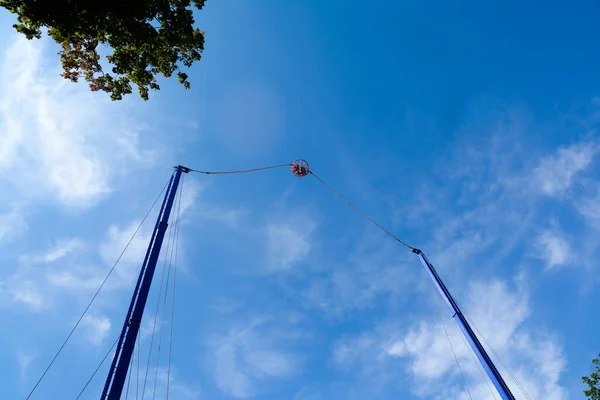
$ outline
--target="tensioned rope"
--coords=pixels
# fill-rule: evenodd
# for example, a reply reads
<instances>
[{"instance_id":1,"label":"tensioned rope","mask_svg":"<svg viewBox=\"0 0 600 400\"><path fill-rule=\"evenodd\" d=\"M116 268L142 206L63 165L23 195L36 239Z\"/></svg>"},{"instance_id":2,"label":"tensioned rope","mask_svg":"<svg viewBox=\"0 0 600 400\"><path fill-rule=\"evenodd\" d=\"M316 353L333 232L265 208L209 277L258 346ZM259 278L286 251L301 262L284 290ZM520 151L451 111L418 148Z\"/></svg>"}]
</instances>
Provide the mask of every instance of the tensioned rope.
<instances>
[{"instance_id":1,"label":"tensioned rope","mask_svg":"<svg viewBox=\"0 0 600 400\"><path fill-rule=\"evenodd\" d=\"M169 346L168 359L167 382L166 400L169 400L170 387L171 365L172 354L173 336L174 313L175 307L176 281L179 240L179 236L181 213L181 201L183 194L183 184L185 180L185 176L184 175L180 188L176 223L175 234L175 260L173 268L173 277L172 300L171 310L170 329Z\"/></svg>"},{"instance_id":2,"label":"tensioned rope","mask_svg":"<svg viewBox=\"0 0 600 400\"><path fill-rule=\"evenodd\" d=\"M482 338L485 343L508 373L524 395L529 400L531 400L531 398L525 389L522 385L517 379L513 373L505 363L500 356L493 347L487 340L481 331L477 327L473 321L469 318L465 316L471 325L477 332L480 338Z\"/></svg>"},{"instance_id":3,"label":"tensioned rope","mask_svg":"<svg viewBox=\"0 0 600 400\"><path fill-rule=\"evenodd\" d=\"M139 400L139 384L140 368L140 364L141 344L141 335L138 331L137 340L137 359L136 380L136 400Z\"/></svg>"},{"instance_id":4,"label":"tensioned rope","mask_svg":"<svg viewBox=\"0 0 600 400\"><path fill-rule=\"evenodd\" d=\"M248 169L225 171L203 171L192 169L188 170L191 172L196 172L208 175L217 175L245 173L272 169L291 166L293 174L299 177L303 177L310 174L325 187L354 210L400 244L412 251L417 249L400 239L344 197L318 176L310 169L307 162L300 159L290 164L281 164L265 167ZM528 399L529 396L513 374L492 348L494 353ZM469 397L471 396L466 380L455 353L452 344L449 339L447 331L446 333L456 361L462 374ZM481 368L477 362L476 363L493 397L496 398L487 381L483 375ZM463 336L463 340L467 341ZM444 332L446 330L444 325Z\"/></svg>"},{"instance_id":5,"label":"tensioned rope","mask_svg":"<svg viewBox=\"0 0 600 400\"><path fill-rule=\"evenodd\" d=\"M328 189L339 198L356 211L365 218L371 222L384 232L395 240L399 243L411 250L415 248L403 241L396 236L362 211L346 199L329 185L311 171L309 171L310 174Z\"/></svg>"},{"instance_id":6,"label":"tensioned rope","mask_svg":"<svg viewBox=\"0 0 600 400\"><path fill-rule=\"evenodd\" d=\"M463 380L466 391L470 400L473 400L469 387L466 377L461 366L453 345L443 320L441 316L438 315L438 318L441 324L446 337L452 351L454 358L459 370Z\"/></svg>"},{"instance_id":7,"label":"tensioned rope","mask_svg":"<svg viewBox=\"0 0 600 400\"><path fill-rule=\"evenodd\" d=\"M152 400L155 400L157 384L158 380L158 375L163 337L165 316L166 315L167 301L170 277L173 263L174 251L175 239L174 241L175 229L174 225L170 231L171 235L170 242L172 243L170 247L167 248L167 253L165 257L165 267L167 267L167 258L168 260L167 278L166 280L163 301L162 308L161 323L159 331L159 336L156 362Z\"/></svg>"},{"instance_id":8,"label":"tensioned rope","mask_svg":"<svg viewBox=\"0 0 600 400\"><path fill-rule=\"evenodd\" d=\"M162 272L157 299L156 309L153 324L151 339L149 349L148 357L144 379L143 387L142 392L142 400L144 400L145 395L146 391L146 387L151 359L156 329L160 308L160 302L162 295L164 281L167 261L169 253L170 244L172 239L172 231L175 229L171 229L171 225L169 225L167 229L168 229L168 236L167 241L166 250ZM166 286L164 290L167 290Z\"/></svg>"},{"instance_id":9,"label":"tensioned rope","mask_svg":"<svg viewBox=\"0 0 600 400\"><path fill-rule=\"evenodd\" d=\"M140 223L134 232L123 250L111 268L95 293L73 327L60 347L28 395L25 400L29 400L54 363L81 322L89 309L103 288L124 254L129 247L138 232L165 190L168 184L168 182L162 189L150 207Z\"/></svg>"},{"instance_id":10,"label":"tensioned rope","mask_svg":"<svg viewBox=\"0 0 600 400\"><path fill-rule=\"evenodd\" d=\"M210 175L214 175L235 174L253 172L266 170L284 167L289 167L293 164L282 164L264 167L255 168L251 169L240 170L224 171L205 171L190 169L190 172L197 172L203 174Z\"/></svg>"},{"instance_id":11,"label":"tensioned rope","mask_svg":"<svg viewBox=\"0 0 600 400\"><path fill-rule=\"evenodd\" d=\"M119 337L117 337L110 348L109 349L92 374L78 395L75 400L79 400L81 396L89 385L98 371L111 353L118 341Z\"/></svg>"},{"instance_id":12,"label":"tensioned rope","mask_svg":"<svg viewBox=\"0 0 600 400\"><path fill-rule=\"evenodd\" d=\"M133 368L132 369L133 361L133 356L130 361L129 369L128 370L128 374L127 387L125 400L128 400L130 387L131 376Z\"/></svg>"},{"instance_id":13,"label":"tensioned rope","mask_svg":"<svg viewBox=\"0 0 600 400\"><path fill-rule=\"evenodd\" d=\"M389 236L410 250L415 248L403 241L396 236L361 210L356 206L345 198L313 172L307 169L305 173L297 176L305 176L306 174L310 174L324 186L344 202L366 219L372 223ZM222 175L225 174L235 174L253 172L285 167L295 166L292 164L279 164L272 166L242 170L220 171L203 171L192 169L190 169L190 172L196 172L208 175L212 174L214 175L218 174Z\"/></svg>"},{"instance_id":14,"label":"tensioned rope","mask_svg":"<svg viewBox=\"0 0 600 400\"><path fill-rule=\"evenodd\" d=\"M456 364L458 368L464 384L465 389L470 400L474 400L473 399L466 376L461 365L453 344L447 329L446 329L444 321L442 315L436 311L435 314L439 322L443 329L446 338L448 342L450 347ZM427 278L427 273L424 269L420 269L421 271L421 276ZM436 294L436 291L432 285L430 288L430 293ZM439 304L436 300L435 305ZM438 297L433 296L437 299Z\"/></svg>"},{"instance_id":15,"label":"tensioned rope","mask_svg":"<svg viewBox=\"0 0 600 400\"><path fill-rule=\"evenodd\" d=\"M492 388L490 381L486 376L482 368L475 355L475 354L471 353L471 357L476 366L479 371L482 380L486 385L490 393L490 394L494 400L498 400ZM464 335L460 335L464 344L469 349L469 345Z\"/></svg>"}]
</instances>

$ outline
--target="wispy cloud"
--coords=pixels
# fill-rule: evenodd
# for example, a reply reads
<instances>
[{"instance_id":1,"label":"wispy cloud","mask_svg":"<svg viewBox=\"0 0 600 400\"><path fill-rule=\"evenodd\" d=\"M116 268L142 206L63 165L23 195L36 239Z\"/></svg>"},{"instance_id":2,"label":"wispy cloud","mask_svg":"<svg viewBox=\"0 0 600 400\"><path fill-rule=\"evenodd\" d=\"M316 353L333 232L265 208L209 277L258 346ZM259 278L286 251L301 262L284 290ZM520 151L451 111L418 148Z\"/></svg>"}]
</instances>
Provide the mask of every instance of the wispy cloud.
<instances>
[{"instance_id":1,"label":"wispy cloud","mask_svg":"<svg viewBox=\"0 0 600 400\"><path fill-rule=\"evenodd\" d=\"M592 194L582 198L575 200L575 206L577 210L584 218L587 224L596 229L600 231L600 190L596 190L596 192ZM598 182L594 182L596 187L599 186Z\"/></svg>"},{"instance_id":2,"label":"wispy cloud","mask_svg":"<svg viewBox=\"0 0 600 400\"><path fill-rule=\"evenodd\" d=\"M101 345L111 330L111 322L107 317L102 315L99 316L88 314L83 317L82 321L82 326L86 328L88 339L92 345L97 346Z\"/></svg>"},{"instance_id":3,"label":"wispy cloud","mask_svg":"<svg viewBox=\"0 0 600 400\"><path fill-rule=\"evenodd\" d=\"M21 207L13 205L8 212L0 213L0 243L9 243L25 233L28 229L28 225L26 221Z\"/></svg>"},{"instance_id":4,"label":"wispy cloud","mask_svg":"<svg viewBox=\"0 0 600 400\"><path fill-rule=\"evenodd\" d=\"M559 340L551 334L551 328L534 325L530 317L538 307L533 306L522 273L532 267L519 259L534 254L552 269L573 264L572 252L581 247L558 228L539 225L557 217L541 203L549 201L547 196L565 199L562 195L588 178L583 174L590 166L597 151L595 141L582 141L544 154L524 151L527 147L520 134L528 124L510 117L508 122L494 125L490 135L478 142L470 140L460 145L452 156L439 162L435 171L441 182L434 184L428 181L418 188L414 201L402 208L402 229L422 239L424 249L458 299L466 299L463 309L533 398L565 399L567 391L561 384L567 361ZM355 377L356 390L366 387L381 391L383 397L408 386L417 397L439 399L468 399L464 386L441 322L414 298L410 303L417 316L402 314L400 318L381 316L374 321L372 329L341 338L332 349L331 359L342 371ZM446 329L466 376L473 398L489 398L489 391L456 324L443 313ZM344 305L353 304L376 278L364 277L360 267L350 267L345 272L348 289ZM593 207L583 207L579 196L566 196L567 201L579 206L580 213L588 215L588 221L593 220ZM419 293L424 281L405 268L407 275L394 280L408 280ZM517 276L517 279L482 281L482 276ZM383 262L372 252L366 252L372 259L372 267ZM535 369L540 356L547 360L547 368ZM518 398L524 398L513 382L509 382ZM328 286L318 292L330 294L336 291ZM590 232L583 232L582 242L591 238ZM549 354L539 353L545 346ZM406 372L412 379L406 383ZM415 290L406 290L413 297ZM512 378L503 371L507 381Z\"/></svg>"},{"instance_id":5,"label":"wispy cloud","mask_svg":"<svg viewBox=\"0 0 600 400\"><path fill-rule=\"evenodd\" d=\"M572 251L571 246L566 238L561 233L554 229L550 229L543 232L539 235L537 241L539 250L538 257L544 261L548 269L555 269L569 264L572 260Z\"/></svg>"},{"instance_id":6,"label":"wispy cloud","mask_svg":"<svg viewBox=\"0 0 600 400\"><path fill-rule=\"evenodd\" d=\"M467 378L467 384L472 391L487 396L487 384L481 381L479 369L473 360L471 352L456 325L445 313L441 318L445 321L443 327L438 319L429 318L406 329L397 324L385 324L371 331L338 342L333 349L332 358L337 365L348 370L358 368L361 374L366 374L381 383L381 377L394 375L393 369L403 368L413 376L413 393L422 398L434 398L441 388L449 392L444 398L461 399L465 397L463 380L458 371L449 340ZM506 282L496 280L489 283L476 283L470 286L469 299L465 307L477 329L488 341L484 344L494 359L494 354L489 349L488 342L511 369L532 398L544 398L565 399L565 390L559 383L560 376L564 372L566 363L559 344L555 339L542 333L526 324L530 311L529 297L523 288L511 289ZM517 398L524 398L520 391L505 372L508 382ZM543 369L532 369L531 365L539 365L539 356L549 361ZM549 354L541 354L544 348L548 349ZM399 364L395 360L406 360ZM450 336L446 338L445 329Z\"/></svg>"},{"instance_id":7,"label":"wispy cloud","mask_svg":"<svg viewBox=\"0 0 600 400\"><path fill-rule=\"evenodd\" d=\"M151 228L152 221L148 221L137 233L134 238L133 236L139 225L139 221L134 221L125 226L120 226L114 225L109 228L105 240L100 244L98 249L101 259L107 267L112 267L128 244L127 249L119 261L119 266L115 270L115 276L111 281L111 287L114 283L118 286L131 284L136 277L146 252L151 235Z\"/></svg>"},{"instance_id":8,"label":"wispy cloud","mask_svg":"<svg viewBox=\"0 0 600 400\"><path fill-rule=\"evenodd\" d=\"M17 351L16 356L16 361L20 369L20 375L23 380L26 375L28 369L32 361L36 359L37 356L30 353L28 353L21 351Z\"/></svg>"},{"instance_id":9,"label":"wispy cloud","mask_svg":"<svg viewBox=\"0 0 600 400\"><path fill-rule=\"evenodd\" d=\"M269 327L267 320L263 319L255 319L247 324L238 326L223 334L214 337L207 343L210 353L210 364L214 366L213 374L217 385L224 393L237 398L246 398L255 394L261 382L271 380L291 377L299 368L299 357L292 353L283 349L280 335Z\"/></svg>"},{"instance_id":10,"label":"wispy cloud","mask_svg":"<svg viewBox=\"0 0 600 400\"><path fill-rule=\"evenodd\" d=\"M42 258L44 262L54 262L63 258L72 252L83 247L82 241L76 238L67 241L59 244L48 252Z\"/></svg>"},{"instance_id":11,"label":"wispy cloud","mask_svg":"<svg viewBox=\"0 0 600 400\"><path fill-rule=\"evenodd\" d=\"M267 246L267 256L269 264L269 268L273 271L283 271L291 269L295 264L305 259L311 251L312 247L311 237L317 225L317 223L312 216L299 214L286 218L278 218L267 225L265 233Z\"/></svg>"},{"instance_id":12,"label":"wispy cloud","mask_svg":"<svg viewBox=\"0 0 600 400\"><path fill-rule=\"evenodd\" d=\"M205 186L201 185L196 179L186 177L184 183L181 201L181 214L184 214L186 211L194 206L204 190Z\"/></svg>"},{"instance_id":13,"label":"wispy cloud","mask_svg":"<svg viewBox=\"0 0 600 400\"><path fill-rule=\"evenodd\" d=\"M203 398L200 391L195 384L183 381L179 376L178 370L171 364L170 375L167 367L161 365L157 370L155 367L150 369L148 375L148 383L146 386L146 391L142 397L147 398L167 398L167 381L169 384L169 397L184 400L197 400ZM136 397L133 386L128 397ZM155 381L156 376L156 387Z\"/></svg>"},{"instance_id":14,"label":"wispy cloud","mask_svg":"<svg viewBox=\"0 0 600 400\"><path fill-rule=\"evenodd\" d=\"M56 70L48 71L45 67L45 41L31 41L18 37L11 42L2 56L0 68L0 116L0 173L20 198L35 199L41 201L55 200L61 204L82 208L89 207L111 191L111 180L125 169L130 161L141 161L141 150L130 107L125 102L118 108L102 96L95 96L83 85L73 85L59 77ZM116 130L115 134L105 134Z\"/></svg>"},{"instance_id":15,"label":"wispy cloud","mask_svg":"<svg viewBox=\"0 0 600 400\"><path fill-rule=\"evenodd\" d=\"M72 296L92 292L98 288L126 245L139 223L135 221L123 228L116 226L109 227L106 238L95 247L84 243L80 238L58 239L55 244L43 252L22 254L18 259L18 267L3 278L6 288L0 294L5 303L21 304L36 312L50 308L57 304L56 299L62 301ZM113 274L105 286L104 290L113 290L131 286L138 272L146 250L148 240L150 236L146 229L142 229L130 245ZM93 250L98 250L95 255ZM103 260L103 264L97 260Z\"/></svg>"},{"instance_id":16,"label":"wispy cloud","mask_svg":"<svg viewBox=\"0 0 600 400\"><path fill-rule=\"evenodd\" d=\"M557 196L562 194L570 188L576 175L587 168L592 161L598 150L598 145L594 142L581 142L566 147L562 147L554 154L543 157L540 161L539 166L534 169L534 179L541 192L549 196Z\"/></svg>"},{"instance_id":17,"label":"wispy cloud","mask_svg":"<svg viewBox=\"0 0 600 400\"><path fill-rule=\"evenodd\" d=\"M415 282L414 266L408 264L396 244L385 240L381 241L382 237L371 229L367 229L347 257L342 261L326 263L318 275L311 278L307 288L303 296L311 306L315 307L330 316L338 318L347 316L354 311L366 309L382 303L391 306L400 304L402 299L411 289Z\"/></svg>"},{"instance_id":18,"label":"wispy cloud","mask_svg":"<svg viewBox=\"0 0 600 400\"><path fill-rule=\"evenodd\" d=\"M19 280L11 283L9 292L14 302L23 304L33 311L38 312L45 308L49 307L50 303L45 299L39 283L31 280Z\"/></svg>"},{"instance_id":19,"label":"wispy cloud","mask_svg":"<svg viewBox=\"0 0 600 400\"><path fill-rule=\"evenodd\" d=\"M82 250L85 246L84 242L78 238L71 238L69 239L61 239L57 241L55 245L54 245L43 253L39 254L24 254L18 259L22 263L52 263L60 260L66 257L70 254L77 251Z\"/></svg>"}]
</instances>

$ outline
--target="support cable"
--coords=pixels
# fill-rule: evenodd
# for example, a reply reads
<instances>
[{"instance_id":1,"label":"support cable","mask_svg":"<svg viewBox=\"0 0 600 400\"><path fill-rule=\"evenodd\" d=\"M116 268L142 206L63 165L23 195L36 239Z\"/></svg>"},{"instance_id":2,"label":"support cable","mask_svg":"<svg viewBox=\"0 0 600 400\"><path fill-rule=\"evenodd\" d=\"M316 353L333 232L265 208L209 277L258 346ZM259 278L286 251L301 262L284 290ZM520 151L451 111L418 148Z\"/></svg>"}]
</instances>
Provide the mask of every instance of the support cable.
<instances>
[{"instance_id":1,"label":"support cable","mask_svg":"<svg viewBox=\"0 0 600 400\"><path fill-rule=\"evenodd\" d=\"M411 250L415 249L397 237L346 199L310 170L307 163L303 160L298 160L293 163L275 165L266 167L241 170L221 171L204 171L192 169L189 169L190 172L195 172L208 175L236 174L243 173L267 170L284 167L296 167L299 162L302 162L301 171L294 171L294 175L301 177L311 174L315 178L328 189L353 209L380 229L399 243Z\"/></svg>"},{"instance_id":2,"label":"support cable","mask_svg":"<svg viewBox=\"0 0 600 400\"><path fill-rule=\"evenodd\" d=\"M482 367L473 353L471 351L471 356L479 371L482 379L485 383L491 395L494 400L498 400L490 384L489 380L485 375L483 370ZM463 342L467 348L468 350L469 346L469 345L466 338L462 335L461 335Z\"/></svg>"},{"instance_id":3,"label":"support cable","mask_svg":"<svg viewBox=\"0 0 600 400\"><path fill-rule=\"evenodd\" d=\"M163 267L157 300L156 310L154 318L153 327L148 357L144 379L142 395L142 400L144 399L145 395L147 381L153 346L156 329L157 321L159 313L160 307L160 303L165 275L166 269L166 263L168 255L168 250L171 242L173 229L169 229L169 235L167 239L167 245L166 247L167 251L165 254L165 261Z\"/></svg>"},{"instance_id":4,"label":"support cable","mask_svg":"<svg viewBox=\"0 0 600 400\"><path fill-rule=\"evenodd\" d=\"M384 232L395 240L399 243L408 248L409 250L413 250L414 248L403 241L397 237L392 233L362 211L359 209L330 186L326 183L313 172L309 171L308 173L312 175L316 179L328 189L339 198L348 205L365 218L371 222Z\"/></svg>"},{"instance_id":5,"label":"support cable","mask_svg":"<svg viewBox=\"0 0 600 400\"><path fill-rule=\"evenodd\" d=\"M129 393L130 387L131 376L133 368L132 369L133 363L133 358L131 358L129 367L128 371L127 388L126 393L125 400L128 400Z\"/></svg>"},{"instance_id":6,"label":"support cable","mask_svg":"<svg viewBox=\"0 0 600 400\"><path fill-rule=\"evenodd\" d=\"M87 312L93 303L111 275L124 254L130 245L145 221L160 198L169 183L167 183L163 188L152 204L123 250L117 259L90 301L77 321L56 353L28 395L25 400L29 400L32 395L35 391L64 348L76 329L84 318Z\"/></svg>"},{"instance_id":7,"label":"support cable","mask_svg":"<svg viewBox=\"0 0 600 400\"><path fill-rule=\"evenodd\" d=\"M167 275L167 279L165 285L165 289L163 301L161 321L161 326L159 332L159 338L157 354L157 359L156 363L154 383L153 394L152 400L155 400L156 390L158 378L158 372L159 368L160 356L162 345L162 340L164 329L164 325L166 310L166 305L168 294L169 283L173 261L175 241L174 238L171 243L171 249L167 248L167 252L171 253L168 265ZM175 235L175 229L171 230L172 235ZM165 262L167 261L165 258Z\"/></svg>"},{"instance_id":8,"label":"support cable","mask_svg":"<svg viewBox=\"0 0 600 400\"><path fill-rule=\"evenodd\" d=\"M298 159L293 164L283 164L266 167L243 170L223 171L216 171L212 172L189 169L191 171L209 175L210 174L233 174L251 172L289 166L292 166L292 173L296 176L300 178L310 174L324 186L345 203L366 219L372 223L389 236L405 247L414 252L421 252L400 239L365 213L358 208L310 170L308 163L302 159ZM522 386L487 341L483 338L496 356L528 399L531 399ZM465 382L465 386L470 398L471 395L464 375L446 329L442 320L442 325L450 344L455 359ZM475 362L494 399L497 399L478 362L475 359ZM463 335L463 340L466 344L466 339ZM475 327L478 332L479 330Z\"/></svg>"},{"instance_id":9,"label":"support cable","mask_svg":"<svg viewBox=\"0 0 600 400\"><path fill-rule=\"evenodd\" d=\"M468 383L464 373L461 367L460 363L453 346L449 335L447 331L444 323L442 317L438 315L438 317L442 325L444 332L449 343L455 360L458 367L463 380L464 381L464 385L469 397L471 400L473 399L471 393L469 389Z\"/></svg>"},{"instance_id":10,"label":"support cable","mask_svg":"<svg viewBox=\"0 0 600 400\"><path fill-rule=\"evenodd\" d=\"M184 175L181 185L178 207L176 226L175 233L175 259L173 271L173 278L172 301L171 313L170 330L169 352L168 361L167 384L166 400L169 400L170 382L171 364L172 352L173 334L174 312L175 304L176 282L177 263L179 242L179 234L181 214L181 199L182 199L185 177Z\"/></svg>"},{"instance_id":11,"label":"support cable","mask_svg":"<svg viewBox=\"0 0 600 400\"><path fill-rule=\"evenodd\" d=\"M531 400L531 398L525 389L517 379L515 376L492 346L486 339L482 332L478 328L473 321L469 318L465 316L473 327L477 332L479 336L485 343L508 373L525 396L529 400Z\"/></svg>"},{"instance_id":12,"label":"support cable","mask_svg":"<svg viewBox=\"0 0 600 400\"><path fill-rule=\"evenodd\" d=\"M188 171L195 172L208 175L216 175L233 174L253 172L266 170L284 167L289 167L293 164L282 164L265 167L256 168L243 170L221 171L203 171L191 169Z\"/></svg>"},{"instance_id":13,"label":"support cable","mask_svg":"<svg viewBox=\"0 0 600 400\"><path fill-rule=\"evenodd\" d=\"M465 388L469 397L469 399L473 400L472 395L470 391L466 377L461 366L453 345L447 330L444 323L442 315L438 313L435 313L442 327L453 354L456 365L457 365L463 380ZM420 276L425 276L427 279L426 273L424 269L419 269L422 271ZM432 291L434 295L436 294L432 286L431 288L430 294ZM439 301L435 303L439 305ZM433 297L438 298L437 296Z\"/></svg>"},{"instance_id":14,"label":"support cable","mask_svg":"<svg viewBox=\"0 0 600 400\"><path fill-rule=\"evenodd\" d=\"M75 400L78 400L84 392L94 377L105 361L112 351L116 345L119 339L119 337L116 338L116 339L105 355L84 386L78 395Z\"/></svg>"},{"instance_id":15,"label":"support cable","mask_svg":"<svg viewBox=\"0 0 600 400\"><path fill-rule=\"evenodd\" d=\"M336 191L330 186L321 179L313 172L309 168L302 176L307 174L311 174L315 178L328 189L348 205L383 231L399 243L403 245L412 251L417 250L394 235L389 231L355 206ZM482 368L475 359L476 364L478 367L482 376L486 383L494 399L497 399L488 381L483 374ZM466 339L463 335L463 339L466 344ZM474 359L474 355L472 354L472 355Z\"/></svg>"},{"instance_id":16,"label":"support cable","mask_svg":"<svg viewBox=\"0 0 600 400\"><path fill-rule=\"evenodd\" d=\"M139 375L140 363L141 343L141 335L142 334L138 333L137 342L138 342L137 361L136 382L136 400L140 399L139 398Z\"/></svg>"}]
</instances>

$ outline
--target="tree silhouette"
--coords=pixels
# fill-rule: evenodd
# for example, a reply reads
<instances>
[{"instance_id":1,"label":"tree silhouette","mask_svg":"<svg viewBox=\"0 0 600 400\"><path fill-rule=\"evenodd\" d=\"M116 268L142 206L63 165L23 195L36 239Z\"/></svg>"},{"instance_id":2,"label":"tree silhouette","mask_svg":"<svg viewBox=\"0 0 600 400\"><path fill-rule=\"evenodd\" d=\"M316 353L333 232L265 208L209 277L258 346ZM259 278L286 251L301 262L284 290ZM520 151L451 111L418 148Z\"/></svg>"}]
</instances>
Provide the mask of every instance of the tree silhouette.
<instances>
[{"instance_id":1,"label":"tree silhouette","mask_svg":"<svg viewBox=\"0 0 600 400\"><path fill-rule=\"evenodd\" d=\"M181 70L181 66L188 67L200 60L204 45L204 33L194 26L193 9L203 9L205 0L55 0L51 1L29 0L0 0L0 5L18 16L18 24L12 25L29 39L41 38L43 28L61 46L60 59L64 72L60 75L74 82L82 78L88 82L91 90L108 92L113 100L121 100L123 95L132 93L131 83L135 83L142 98L147 101L150 89L160 90L156 77L159 73L168 78L176 73L179 81L187 90L190 86L187 74ZM99 52L101 48L106 55L106 63ZM105 72L107 62L111 72Z\"/></svg>"},{"instance_id":2,"label":"tree silhouette","mask_svg":"<svg viewBox=\"0 0 600 400\"><path fill-rule=\"evenodd\" d=\"M583 382L589 386L589 389L583 391L585 395L586 395L588 399L595 400L600 400L600 362L598 358L592 360L595 370L595 372L593 372L588 376L583 376L582 378Z\"/></svg>"}]
</instances>

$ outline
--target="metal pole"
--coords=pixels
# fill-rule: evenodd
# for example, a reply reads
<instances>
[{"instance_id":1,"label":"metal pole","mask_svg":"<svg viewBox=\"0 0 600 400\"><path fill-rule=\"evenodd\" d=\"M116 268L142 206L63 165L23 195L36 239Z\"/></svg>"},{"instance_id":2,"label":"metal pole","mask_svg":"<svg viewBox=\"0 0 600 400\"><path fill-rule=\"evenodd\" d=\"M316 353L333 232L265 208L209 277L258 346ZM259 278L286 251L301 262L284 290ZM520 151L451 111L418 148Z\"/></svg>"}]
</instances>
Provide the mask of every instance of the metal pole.
<instances>
[{"instance_id":1,"label":"metal pole","mask_svg":"<svg viewBox=\"0 0 600 400\"><path fill-rule=\"evenodd\" d=\"M101 398L111 400L120 400L141 322L145 306L166 231L171 210L174 202L182 172L186 173L190 171L187 167L178 166L169 183L157 221L146 254L123 327L119 341Z\"/></svg>"},{"instance_id":2,"label":"metal pole","mask_svg":"<svg viewBox=\"0 0 600 400\"><path fill-rule=\"evenodd\" d=\"M413 253L417 254L422 263L450 308L454 318L475 354L503 400L515 400L514 396L511 392L508 386L486 352L484 348L471 328L462 312L432 265L421 250L417 249L412 249Z\"/></svg>"},{"instance_id":3,"label":"metal pole","mask_svg":"<svg viewBox=\"0 0 600 400\"><path fill-rule=\"evenodd\" d=\"M105 399L116 367L116 364L120 356L124 338L127 330L135 302L147 264L151 249L157 233L161 216L163 212L173 180L174 176L172 175L168 184L166 193L161 206L159 213L150 241L150 245L147 250L135 288L122 329L108 375L102 394L101 399Z\"/></svg>"}]
</instances>

